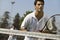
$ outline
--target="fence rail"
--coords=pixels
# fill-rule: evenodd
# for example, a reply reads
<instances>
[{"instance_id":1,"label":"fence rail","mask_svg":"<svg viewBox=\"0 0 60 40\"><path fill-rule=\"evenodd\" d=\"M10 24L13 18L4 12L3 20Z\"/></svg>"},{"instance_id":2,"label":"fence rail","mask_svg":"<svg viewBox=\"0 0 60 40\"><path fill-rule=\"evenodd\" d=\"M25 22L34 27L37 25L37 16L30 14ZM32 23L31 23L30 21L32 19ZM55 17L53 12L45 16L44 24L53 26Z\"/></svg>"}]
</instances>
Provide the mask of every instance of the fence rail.
<instances>
[{"instance_id":1,"label":"fence rail","mask_svg":"<svg viewBox=\"0 0 60 40\"><path fill-rule=\"evenodd\" d=\"M17 30L13 30L0 28L0 33L5 34L13 35L26 36L32 37L43 38L55 39L60 40L60 35L56 34L49 34L45 33L33 32L28 32Z\"/></svg>"}]
</instances>

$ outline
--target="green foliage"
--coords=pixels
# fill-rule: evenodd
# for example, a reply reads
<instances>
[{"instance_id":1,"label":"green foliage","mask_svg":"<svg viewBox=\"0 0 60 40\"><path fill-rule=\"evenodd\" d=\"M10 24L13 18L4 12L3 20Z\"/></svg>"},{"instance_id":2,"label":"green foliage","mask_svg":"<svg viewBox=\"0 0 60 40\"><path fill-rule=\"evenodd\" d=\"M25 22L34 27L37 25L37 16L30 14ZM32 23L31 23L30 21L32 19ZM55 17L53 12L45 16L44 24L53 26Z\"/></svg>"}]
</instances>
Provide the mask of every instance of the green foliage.
<instances>
[{"instance_id":1,"label":"green foliage","mask_svg":"<svg viewBox=\"0 0 60 40\"><path fill-rule=\"evenodd\" d=\"M7 28L8 24L8 21L5 19L4 19L1 25L1 28Z\"/></svg>"},{"instance_id":2,"label":"green foliage","mask_svg":"<svg viewBox=\"0 0 60 40\"><path fill-rule=\"evenodd\" d=\"M8 24L9 14L11 12L6 11L3 16L1 26L1 28L8 28L9 22Z\"/></svg>"},{"instance_id":3,"label":"green foliage","mask_svg":"<svg viewBox=\"0 0 60 40\"><path fill-rule=\"evenodd\" d=\"M20 23L19 25L20 21L20 17L18 12L15 16L15 20L14 18L13 23L14 28L18 29L19 31L20 27Z\"/></svg>"},{"instance_id":4,"label":"green foliage","mask_svg":"<svg viewBox=\"0 0 60 40\"><path fill-rule=\"evenodd\" d=\"M19 23L21 27L22 22L24 18L25 17L21 17L20 19L20 23Z\"/></svg>"}]
</instances>

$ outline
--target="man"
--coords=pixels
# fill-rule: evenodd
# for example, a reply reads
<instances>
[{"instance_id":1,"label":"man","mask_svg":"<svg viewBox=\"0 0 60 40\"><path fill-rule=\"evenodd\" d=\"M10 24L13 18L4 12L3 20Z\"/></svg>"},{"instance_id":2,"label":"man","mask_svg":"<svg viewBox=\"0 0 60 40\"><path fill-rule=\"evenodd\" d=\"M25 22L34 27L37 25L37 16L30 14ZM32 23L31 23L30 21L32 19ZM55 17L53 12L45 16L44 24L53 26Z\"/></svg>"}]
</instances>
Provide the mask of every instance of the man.
<instances>
[{"instance_id":1,"label":"man","mask_svg":"<svg viewBox=\"0 0 60 40\"><path fill-rule=\"evenodd\" d=\"M36 32L41 32L44 27L45 24L47 20L47 18L43 11L44 5L44 0L35 0L34 5L35 11L27 15L23 21L21 26L21 30L25 31ZM38 38L29 37L25 37L25 39L23 40L38 40ZM39 40L40 40L40 39L39 38Z\"/></svg>"}]
</instances>

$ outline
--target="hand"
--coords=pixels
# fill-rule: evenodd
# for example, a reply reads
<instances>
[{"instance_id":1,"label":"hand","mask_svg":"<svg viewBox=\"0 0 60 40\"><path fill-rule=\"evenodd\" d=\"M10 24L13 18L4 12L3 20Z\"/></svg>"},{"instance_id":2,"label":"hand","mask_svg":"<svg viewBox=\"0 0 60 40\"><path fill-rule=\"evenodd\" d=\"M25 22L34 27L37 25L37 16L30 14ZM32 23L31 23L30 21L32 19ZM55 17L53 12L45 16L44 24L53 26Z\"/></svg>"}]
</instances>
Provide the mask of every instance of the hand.
<instances>
[{"instance_id":1,"label":"hand","mask_svg":"<svg viewBox=\"0 0 60 40\"><path fill-rule=\"evenodd\" d=\"M41 31L43 30L39 30L39 32L45 33L49 33L49 31L47 30Z\"/></svg>"}]
</instances>

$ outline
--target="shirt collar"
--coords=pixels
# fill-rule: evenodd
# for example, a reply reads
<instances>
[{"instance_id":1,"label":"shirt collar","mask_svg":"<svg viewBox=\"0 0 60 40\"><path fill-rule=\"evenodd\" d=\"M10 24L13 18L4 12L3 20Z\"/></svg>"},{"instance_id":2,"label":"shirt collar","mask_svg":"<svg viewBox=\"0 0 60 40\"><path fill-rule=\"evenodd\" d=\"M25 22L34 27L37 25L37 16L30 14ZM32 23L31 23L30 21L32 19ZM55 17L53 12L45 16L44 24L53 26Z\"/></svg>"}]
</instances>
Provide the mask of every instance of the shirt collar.
<instances>
[{"instance_id":1,"label":"shirt collar","mask_svg":"<svg viewBox=\"0 0 60 40\"><path fill-rule=\"evenodd\" d=\"M36 10L35 12L34 10L33 15L33 19L34 17L37 21L38 20L35 15ZM45 17L43 16L39 21L43 19Z\"/></svg>"}]
</instances>

